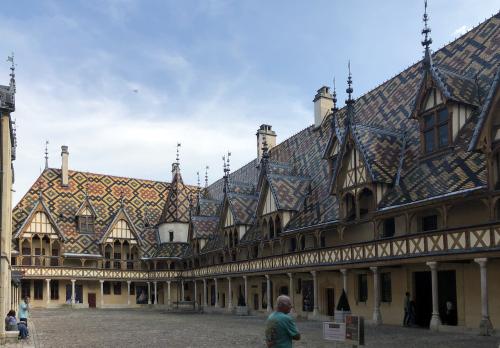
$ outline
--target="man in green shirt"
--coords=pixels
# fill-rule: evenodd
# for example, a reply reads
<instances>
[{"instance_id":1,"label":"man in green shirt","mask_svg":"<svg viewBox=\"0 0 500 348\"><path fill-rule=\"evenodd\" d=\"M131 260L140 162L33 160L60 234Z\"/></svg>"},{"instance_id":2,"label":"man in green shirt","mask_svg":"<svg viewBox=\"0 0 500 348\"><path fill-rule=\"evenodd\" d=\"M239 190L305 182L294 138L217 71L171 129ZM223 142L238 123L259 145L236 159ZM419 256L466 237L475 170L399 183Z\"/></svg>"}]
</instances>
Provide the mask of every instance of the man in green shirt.
<instances>
[{"instance_id":1,"label":"man in green shirt","mask_svg":"<svg viewBox=\"0 0 500 348\"><path fill-rule=\"evenodd\" d=\"M292 317L288 315L292 307L291 301L289 297L284 295L282 295L277 298L277 310L271 314L269 316L266 322L266 328L265 332L266 336L266 342L268 347L277 348L292 348L292 340L300 340L300 334L297 329L294 321Z\"/></svg>"}]
</instances>

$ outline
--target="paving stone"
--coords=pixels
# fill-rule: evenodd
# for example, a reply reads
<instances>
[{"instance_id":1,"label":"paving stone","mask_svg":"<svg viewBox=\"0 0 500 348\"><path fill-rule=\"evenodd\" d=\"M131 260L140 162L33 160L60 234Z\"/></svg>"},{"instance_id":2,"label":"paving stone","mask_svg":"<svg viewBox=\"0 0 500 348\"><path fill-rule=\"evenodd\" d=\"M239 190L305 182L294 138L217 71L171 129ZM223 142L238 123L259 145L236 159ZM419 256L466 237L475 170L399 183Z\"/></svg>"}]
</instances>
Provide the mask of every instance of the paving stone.
<instances>
[{"instance_id":1,"label":"paving stone","mask_svg":"<svg viewBox=\"0 0 500 348\"><path fill-rule=\"evenodd\" d=\"M32 311L32 317L36 330L36 346L44 347L192 347L264 347L264 331L265 317L244 317L216 314L171 313L163 311L147 309L95 310L41 309ZM471 334L437 333L422 329L413 329L383 325L378 327L366 326L366 347L392 347L396 348L413 347L450 347L454 348L499 347L500 337L483 337ZM297 320L297 325L302 335L302 341L294 343L294 347L335 347L335 343L322 341L322 323ZM337 347L345 346L337 343Z\"/></svg>"}]
</instances>

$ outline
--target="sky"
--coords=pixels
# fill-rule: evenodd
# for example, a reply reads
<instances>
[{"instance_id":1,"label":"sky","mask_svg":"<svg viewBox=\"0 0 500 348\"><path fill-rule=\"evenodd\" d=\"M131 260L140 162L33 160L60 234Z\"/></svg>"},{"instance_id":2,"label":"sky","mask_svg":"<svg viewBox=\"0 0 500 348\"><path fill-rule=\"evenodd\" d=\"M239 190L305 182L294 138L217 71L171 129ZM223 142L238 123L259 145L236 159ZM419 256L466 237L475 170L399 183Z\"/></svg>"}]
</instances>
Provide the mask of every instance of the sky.
<instances>
[{"instance_id":1,"label":"sky","mask_svg":"<svg viewBox=\"0 0 500 348\"><path fill-rule=\"evenodd\" d=\"M256 131L261 124L270 124L276 132L278 143L312 124L314 120L312 100L318 88L324 85L331 86L335 76L339 101L344 102L348 60L351 61L355 97L367 92L421 59L422 55L421 38L423 0L356 1L204 0L169 1L141 0L30 1L18 0L2 7L0 17L0 84L8 84L9 63L1 58L15 52L17 89L15 118L18 138L17 157L15 163L14 205L21 198L43 170L45 140L49 141L49 167L61 168L61 145L69 146L69 167L73 170L164 181L171 180L171 163L175 161L177 142L181 143L180 152L181 169L185 184L196 184L198 170L203 179L205 166L209 166L209 183L222 176L222 154L231 151L231 169L236 169L256 157ZM438 49L499 11L497 0L430 0L428 7L434 50Z\"/></svg>"}]
</instances>

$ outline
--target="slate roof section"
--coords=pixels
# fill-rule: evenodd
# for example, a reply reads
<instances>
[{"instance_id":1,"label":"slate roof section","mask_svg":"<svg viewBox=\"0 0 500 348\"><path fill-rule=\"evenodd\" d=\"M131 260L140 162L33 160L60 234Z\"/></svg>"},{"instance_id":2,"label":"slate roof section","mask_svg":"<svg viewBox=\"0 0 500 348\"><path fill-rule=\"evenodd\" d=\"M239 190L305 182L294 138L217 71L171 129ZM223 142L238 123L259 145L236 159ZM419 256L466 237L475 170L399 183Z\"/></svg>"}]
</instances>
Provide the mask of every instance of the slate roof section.
<instances>
[{"instance_id":1,"label":"slate roof section","mask_svg":"<svg viewBox=\"0 0 500 348\"><path fill-rule=\"evenodd\" d=\"M296 211L300 209L304 198L308 194L310 181L308 178L299 176L289 176L273 174L268 174L267 178L271 191L275 197L278 210Z\"/></svg>"},{"instance_id":2,"label":"slate roof section","mask_svg":"<svg viewBox=\"0 0 500 348\"><path fill-rule=\"evenodd\" d=\"M219 216L193 216L191 220L193 235L194 238L207 238L211 235L215 234L217 232L219 225Z\"/></svg>"},{"instance_id":3,"label":"slate roof section","mask_svg":"<svg viewBox=\"0 0 500 348\"><path fill-rule=\"evenodd\" d=\"M200 198L198 202L198 208L197 215L202 216L216 216L220 215L220 211L221 203L220 201L203 198Z\"/></svg>"},{"instance_id":4,"label":"slate roof section","mask_svg":"<svg viewBox=\"0 0 500 348\"><path fill-rule=\"evenodd\" d=\"M174 258L180 259L187 256L191 254L191 248L188 243L174 242L169 242L167 243L161 243L157 248L151 258L155 259L156 258L171 258L176 259Z\"/></svg>"},{"instance_id":5,"label":"slate roof section","mask_svg":"<svg viewBox=\"0 0 500 348\"><path fill-rule=\"evenodd\" d=\"M243 224L246 225L250 225L253 223L257 206L258 200L258 196L256 195L241 194L235 193L229 193L227 196L232 213L234 218L235 224L239 225Z\"/></svg>"}]
</instances>

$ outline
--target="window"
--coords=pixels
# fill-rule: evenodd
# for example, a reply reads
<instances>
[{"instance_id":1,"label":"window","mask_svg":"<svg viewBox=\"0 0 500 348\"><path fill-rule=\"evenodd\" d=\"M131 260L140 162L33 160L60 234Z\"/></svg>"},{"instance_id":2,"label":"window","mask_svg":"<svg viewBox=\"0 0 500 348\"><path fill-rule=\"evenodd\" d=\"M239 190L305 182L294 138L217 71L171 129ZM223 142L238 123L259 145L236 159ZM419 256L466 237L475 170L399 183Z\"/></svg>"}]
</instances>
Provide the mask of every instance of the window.
<instances>
[{"instance_id":1,"label":"window","mask_svg":"<svg viewBox=\"0 0 500 348\"><path fill-rule=\"evenodd\" d=\"M437 225L437 215L429 215L431 216L426 216L422 217L422 231L430 231L435 230L438 228Z\"/></svg>"},{"instance_id":2,"label":"window","mask_svg":"<svg viewBox=\"0 0 500 348\"><path fill-rule=\"evenodd\" d=\"M43 298L43 280L34 280L34 299L37 300L42 300Z\"/></svg>"},{"instance_id":3,"label":"window","mask_svg":"<svg viewBox=\"0 0 500 348\"><path fill-rule=\"evenodd\" d=\"M24 298L28 296L31 296L31 281L29 280L21 280L21 292L22 298Z\"/></svg>"},{"instance_id":4,"label":"window","mask_svg":"<svg viewBox=\"0 0 500 348\"><path fill-rule=\"evenodd\" d=\"M110 282L105 282L107 281L103 282L103 294L107 295L111 294L111 291Z\"/></svg>"},{"instance_id":5,"label":"window","mask_svg":"<svg viewBox=\"0 0 500 348\"><path fill-rule=\"evenodd\" d=\"M114 282L113 285L113 291L114 295L120 295L121 293L121 282Z\"/></svg>"},{"instance_id":6,"label":"window","mask_svg":"<svg viewBox=\"0 0 500 348\"><path fill-rule=\"evenodd\" d=\"M295 238L291 238L293 239L290 239L290 247L289 251L291 252L295 252L297 247L296 239Z\"/></svg>"},{"instance_id":7,"label":"window","mask_svg":"<svg viewBox=\"0 0 500 348\"><path fill-rule=\"evenodd\" d=\"M173 231L169 231L169 241L172 242L174 241L174 233Z\"/></svg>"},{"instance_id":8,"label":"window","mask_svg":"<svg viewBox=\"0 0 500 348\"><path fill-rule=\"evenodd\" d=\"M391 279L391 274L389 273L381 273L380 277L381 285L381 301L384 302L392 302L392 298Z\"/></svg>"},{"instance_id":9,"label":"window","mask_svg":"<svg viewBox=\"0 0 500 348\"><path fill-rule=\"evenodd\" d=\"M59 298L59 284L58 280L51 280L50 283L50 296L51 300L58 300Z\"/></svg>"},{"instance_id":10,"label":"window","mask_svg":"<svg viewBox=\"0 0 500 348\"><path fill-rule=\"evenodd\" d=\"M385 220L384 219L383 232L383 237L385 238L389 237L393 237L395 233L395 219L393 218L389 218Z\"/></svg>"},{"instance_id":11,"label":"window","mask_svg":"<svg viewBox=\"0 0 500 348\"><path fill-rule=\"evenodd\" d=\"M422 127L424 146L424 153L430 153L445 147L449 145L449 114L447 108L440 108L429 113L423 116L423 122Z\"/></svg>"},{"instance_id":12,"label":"window","mask_svg":"<svg viewBox=\"0 0 500 348\"><path fill-rule=\"evenodd\" d=\"M130 295L135 295L135 283L133 282L131 282L130 287Z\"/></svg>"},{"instance_id":13,"label":"window","mask_svg":"<svg viewBox=\"0 0 500 348\"><path fill-rule=\"evenodd\" d=\"M93 216L78 216L78 229L80 233L94 233L94 220L95 220Z\"/></svg>"},{"instance_id":14,"label":"window","mask_svg":"<svg viewBox=\"0 0 500 348\"><path fill-rule=\"evenodd\" d=\"M358 302L366 302L368 298L368 296L367 275L365 274L358 274Z\"/></svg>"},{"instance_id":15,"label":"window","mask_svg":"<svg viewBox=\"0 0 500 348\"><path fill-rule=\"evenodd\" d=\"M326 245L326 238L324 232L322 235L321 233L320 240L320 247L325 247Z\"/></svg>"}]
</instances>

